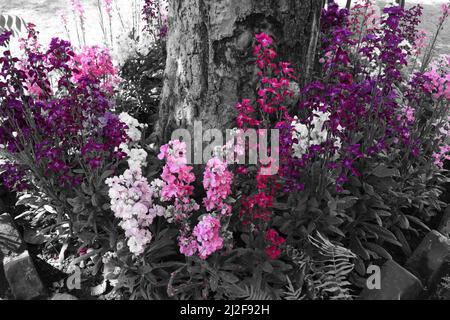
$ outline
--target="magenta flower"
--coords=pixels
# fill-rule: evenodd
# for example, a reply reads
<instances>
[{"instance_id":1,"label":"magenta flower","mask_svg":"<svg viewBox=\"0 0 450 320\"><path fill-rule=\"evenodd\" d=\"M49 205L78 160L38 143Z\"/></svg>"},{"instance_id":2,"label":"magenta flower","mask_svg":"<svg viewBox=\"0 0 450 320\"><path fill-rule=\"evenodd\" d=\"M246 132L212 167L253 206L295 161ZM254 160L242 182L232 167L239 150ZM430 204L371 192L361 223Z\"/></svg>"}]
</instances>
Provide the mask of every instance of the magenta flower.
<instances>
[{"instance_id":1,"label":"magenta flower","mask_svg":"<svg viewBox=\"0 0 450 320\"><path fill-rule=\"evenodd\" d=\"M84 6L82 2L82 0L71 0L73 10L80 18L84 18L85 16L85 11Z\"/></svg>"},{"instance_id":2,"label":"magenta flower","mask_svg":"<svg viewBox=\"0 0 450 320\"><path fill-rule=\"evenodd\" d=\"M257 42L263 46L263 47L267 47L273 44L273 40L270 36L263 32L261 33L256 35L255 37Z\"/></svg>"}]
</instances>

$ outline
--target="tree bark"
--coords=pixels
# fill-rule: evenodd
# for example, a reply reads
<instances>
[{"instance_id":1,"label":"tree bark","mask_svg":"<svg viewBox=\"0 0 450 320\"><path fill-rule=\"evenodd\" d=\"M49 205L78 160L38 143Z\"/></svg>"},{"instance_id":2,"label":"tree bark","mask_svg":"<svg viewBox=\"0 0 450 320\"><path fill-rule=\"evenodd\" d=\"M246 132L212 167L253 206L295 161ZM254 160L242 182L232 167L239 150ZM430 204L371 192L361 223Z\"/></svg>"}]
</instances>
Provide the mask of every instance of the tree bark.
<instances>
[{"instance_id":1,"label":"tree bark","mask_svg":"<svg viewBox=\"0 0 450 320\"><path fill-rule=\"evenodd\" d=\"M403 8L405 8L405 0L396 0L397 5L398 4Z\"/></svg>"},{"instance_id":2,"label":"tree bark","mask_svg":"<svg viewBox=\"0 0 450 320\"><path fill-rule=\"evenodd\" d=\"M251 62L253 41L256 33L265 32L274 37L279 56L282 60L291 62L300 75L310 75L317 39L311 39L312 34L317 34L323 0L169 0L169 32L167 44L167 58L158 124L155 132L160 143L169 141L173 129L184 128L191 128L195 120L202 120L204 129L215 128L221 129L234 127L234 106L241 98L253 98L256 78L254 66Z\"/></svg>"},{"instance_id":3,"label":"tree bark","mask_svg":"<svg viewBox=\"0 0 450 320\"><path fill-rule=\"evenodd\" d=\"M351 6L351 0L347 0L346 5L346 9L350 10Z\"/></svg>"}]
</instances>

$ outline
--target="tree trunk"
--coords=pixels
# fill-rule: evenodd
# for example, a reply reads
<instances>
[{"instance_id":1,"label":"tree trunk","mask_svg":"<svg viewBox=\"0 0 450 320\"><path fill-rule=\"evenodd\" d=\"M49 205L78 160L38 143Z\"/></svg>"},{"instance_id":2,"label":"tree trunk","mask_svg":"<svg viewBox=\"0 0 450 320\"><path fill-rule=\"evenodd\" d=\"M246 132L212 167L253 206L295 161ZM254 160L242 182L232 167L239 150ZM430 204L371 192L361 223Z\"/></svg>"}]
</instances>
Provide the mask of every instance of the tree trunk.
<instances>
[{"instance_id":1,"label":"tree trunk","mask_svg":"<svg viewBox=\"0 0 450 320\"><path fill-rule=\"evenodd\" d=\"M346 9L350 10L351 8L351 0L347 0L346 5Z\"/></svg>"},{"instance_id":2,"label":"tree trunk","mask_svg":"<svg viewBox=\"0 0 450 320\"><path fill-rule=\"evenodd\" d=\"M255 68L251 63L253 40L256 33L265 32L274 37L279 56L282 60L291 62L301 75L309 74L314 63L314 55L317 39L320 11L323 5L323 0L169 0L169 33L167 45L167 56L163 90L157 127L155 132L160 143L168 142L173 130L179 128L191 128L195 120L202 120L204 129L215 128L221 129L234 127L234 106L241 98L253 98L255 85Z\"/></svg>"}]
</instances>

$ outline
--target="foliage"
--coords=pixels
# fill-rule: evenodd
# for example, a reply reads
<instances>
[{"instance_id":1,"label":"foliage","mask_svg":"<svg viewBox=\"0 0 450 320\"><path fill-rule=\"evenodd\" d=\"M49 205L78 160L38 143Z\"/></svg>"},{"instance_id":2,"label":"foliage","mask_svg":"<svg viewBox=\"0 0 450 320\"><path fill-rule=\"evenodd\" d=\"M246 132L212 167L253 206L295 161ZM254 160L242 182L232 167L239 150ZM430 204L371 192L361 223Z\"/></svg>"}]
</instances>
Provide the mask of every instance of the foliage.
<instances>
[{"instance_id":1,"label":"foliage","mask_svg":"<svg viewBox=\"0 0 450 320\"><path fill-rule=\"evenodd\" d=\"M168 285L168 297L179 299L254 299L351 299L358 277L364 277L367 264L397 255L400 249L407 257L412 251L411 245L427 226L428 221L441 210L444 203L439 200L443 185L448 179L437 161L437 152L444 147L447 134L448 103L439 86L429 86L431 77L416 69L411 75L404 70L410 58L407 44L417 40L418 33L416 29L421 11L419 7L404 11L397 7L386 8L380 22L370 27L351 31L347 11L330 4L322 15L322 56L320 77L302 89L298 107L293 101L294 94L291 83L296 81L293 70L287 62L276 62L277 55L272 38L265 33L257 34L254 54L258 83L255 102L247 98L237 104L237 126L243 130L278 128L281 133L279 176L267 176L262 172L270 163L236 167L233 191L238 201L234 203L232 213L239 209L240 217L234 216L218 232L216 221L208 224L206 239L219 239L220 244L204 255L196 256L200 241L196 241L190 221L192 216L208 217L191 197L193 176L185 175L171 177L171 159L161 177L165 183L165 196L161 196L162 204L169 199L175 200L175 230L181 234L178 238L181 250L187 257L187 263L172 273ZM177 140L161 148L163 158L177 153ZM435 77L445 77L448 73L441 70ZM185 168L185 162L181 156L178 167ZM180 203L190 204L185 209Z\"/></svg>"},{"instance_id":2,"label":"foliage","mask_svg":"<svg viewBox=\"0 0 450 320\"><path fill-rule=\"evenodd\" d=\"M2 33L6 31L9 31L13 33L13 35L18 36L26 27L27 23L21 18L17 16L8 15L0 14L0 33Z\"/></svg>"},{"instance_id":3,"label":"foliage","mask_svg":"<svg viewBox=\"0 0 450 320\"><path fill-rule=\"evenodd\" d=\"M349 261L357 256L348 249L338 245L335 245L318 233L316 238L309 236L310 241L318 250L323 259L315 262L314 271L317 280L314 281L316 290L320 292L319 296L324 297L329 297L332 299L350 299L351 297L349 287L350 283L347 279L348 275L354 270L354 265Z\"/></svg>"},{"instance_id":4,"label":"foliage","mask_svg":"<svg viewBox=\"0 0 450 320\"><path fill-rule=\"evenodd\" d=\"M103 282L93 291L102 295L112 286L111 296L127 299L353 299L369 264L387 259L407 259L425 230L429 230L431 219L443 210L442 187L449 180L443 166L449 155L448 56L431 62L429 58L448 11L446 6L429 47L424 51L423 37L417 29L421 13L420 6L405 10L397 6L387 6L380 17L375 17L369 1L356 5L351 15L331 1L322 12L320 41L315 79L298 91L296 72L288 62L279 61L275 41L265 31L256 35L253 55L256 83L254 99L244 98L236 104L236 126L233 139L214 151L204 166L196 167L188 163L187 141L173 140L162 146L148 145L143 131L148 128L132 115L150 116L143 94L141 61L155 61L140 52L135 23L132 32L123 34L135 46L123 55L122 74L137 73L118 86L120 80L108 50L97 47L85 47L76 52L67 41L53 39L48 50L42 50L32 25L28 25L28 38L22 40L23 57L13 57L7 49L0 59L0 139L2 155L9 161L1 166L4 185L20 191L29 190L18 202L31 208L25 214L33 224L28 239L37 243L53 239L56 233L68 243L72 238L79 254L73 264L92 258L95 273L102 271ZM228 163L227 155L241 155L251 149L259 151L275 145L275 141L262 145L268 130L276 128L280 134L279 164L274 153L254 165ZM146 1L143 12L147 28L155 41L163 39L160 1ZM256 129L260 139L257 145L235 145L249 129ZM83 25L84 12L80 2L73 1L74 9ZM12 32L5 32L0 37L0 45L7 47ZM107 13L112 13L111 1L105 1ZM161 43L155 51L157 55L164 51ZM133 107L127 103L138 100Z\"/></svg>"},{"instance_id":5,"label":"foliage","mask_svg":"<svg viewBox=\"0 0 450 320\"><path fill-rule=\"evenodd\" d=\"M48 50L42 52L33 25L28 25L29 34L27 39L21 40L24 53L21 58L13 57L7 49L0 59L2 65L0 102L2 117L0 131L0 142L2 146L2 153L9 161L3 166L6 171L2 176L5 185L20 190L28 188L30 192L43 192L50 201L49 205L55 208L55 219L58 224L69 223L69 232L90 247L97 242L107 245L114 240L116 227L108 211L104 206L107 190L104 180L117 169L124 155L120 148L121 143L126 142L125 124L121 123L118 117L109 112L110 106L110 93L104 89L103 83L106 79L98 78L96 70L84 68L84 74L78 68L83 66L67 41L53 39ZM1 46L9 42L9 32L2 35ZM104 54L101 61L106 61L111 58Z\"/></svg>"}]
</instances>

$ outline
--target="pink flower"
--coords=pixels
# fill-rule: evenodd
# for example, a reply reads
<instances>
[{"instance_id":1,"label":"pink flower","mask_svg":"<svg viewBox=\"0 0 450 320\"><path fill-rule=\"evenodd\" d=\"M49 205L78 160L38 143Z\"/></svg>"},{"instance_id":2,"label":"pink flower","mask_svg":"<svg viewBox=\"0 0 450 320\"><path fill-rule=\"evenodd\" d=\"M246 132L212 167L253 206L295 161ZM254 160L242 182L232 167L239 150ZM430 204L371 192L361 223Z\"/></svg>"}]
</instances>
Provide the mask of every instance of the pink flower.
<instances>
[{"instance_id":1,"label":"pink flower","mask_svg":"<svg viewBox=\"0 0 450 320\"><path fill-rule=\"evenodd\" d=\"M112 17L112 1L114 0L104 0L104 3L105 9L107 13L110 18Z\"/></svg>"},{"instance_id":2,"label":"pink flower","mask_svg":"<svg viewBox=\"0 0 450 320\"><path fill-rule=\"evenodd\" d=\"M168 155L169 145L167 144L160 147L160 153L158 154L158 158L159 160L163 160L163 159L167 158Z\"/></svg>"},{"instance_id":3,"label":"pink flower","mask_svg":"<svg viewBox=\"0 0 450 320\"><path fill-rule=\"evenodd\" d=\"M67 26L68 24L68 19L66 13L64 11L60 11L58 14L62 23L63 23L63 25Z\"/></svg>"},{"instance_id":4,"label":"pink flower","mask_svg":"<svg viewBox=\"0 0 450 320\"><path fill-rule=\"evenodd\" d=\"M198 250L197 242L196 241L192 236L190 237L180 236L178 240L179 247L180 249L180 253L184 254L184 255L189 257L194 255Z\"/></svg>"},{"instance_id":5,"label":"pink flower","mask_svg":"<svg viewBox=\"0 0 450 320\"><path fill-rule=\"evenodd\" d=\"M443 15L449 15L450 13L450 5L449 3L445 3L441 5L441 11Z\"/></svg>"},{"instance_id":6,"label":"pink flower","mask_svg":"<svg viewBox=\"0 0 450 320\"><path fill-rule=\"evenodd\" d=\"M72 63L80 72L73 75L74 82L79 82L87 77L90 78L100 79L101 87L107 92L112 94L114 85L118 84L120 81L117 68L113 64L111 55L108 48L101 48L98 46L84 47L80 52L75 55Z\"/></svg>"},{"instance_id":7,"label":"pink flower","mask_svg":"<svg viewBox=\"0 0 450 320\"><path fill-rule=\"evenodd\" d=\"M266 254L270 257L270 259L274 260L278 259L281 254L282 251L278 247L274 245L275 246L271 246L265 249Z\"/></svg>"},{"instance_id":8,"label":"pink flower","mask_svg":"<svg viewBox=\"0 0 450 320\"><path fill-rule=\"evenodd\" d=\"M210 255L223 247L223 240L220 236L220 231L221 225L219 219L211 215L205 215L202 219L197 225L194 229L193 234L196 238L198 243L198 249L199 255L201 259L206 259Z\"/></svg>"},{"instance_id":9,"label":"pink flower","mask_svg":"<svg viewBox=\"0 0 450 320\"><path fill-rule=\"evenodd\" d=\"M87 252L87 248L85 247L80 247L77 251L78 256L82 256L86 254Z\"/></svg>"},{"instance_id":10,"label":"pink flower","mask_svg":"<svg viewBox=\"0 0 450 320\"><path fill-rule=\"evenodd\" d=\"M270 36L263 32L261 33L256 35L256 41L264 47L268 47L268 46L272 45L273 41L273 40Z\"/></svg>"},{"instance_id":11,"label":"pink flower","mask_svg":"<svg viewBox=\"0 0 450 320\"><path fill-rule=\"evenodd\" d=\"M84 18L85 10L81 0L71 0L72 4L73 11L81 18Z\"/></svg>"},{"instance_id":12,"label":"pink flower","mask_svg":"<svg viewBox=\"0 0 450 320\"><path fill-rule=\"evenodd\" d=\"M150 210L153 206L152 196L155 192L148 183L147 179L143 177L140 169L129 170L125 171L123 175L107 179L105 182L109 187L109 196L111 200L111 209L116 217L122 220L118 225L123 229L128 240L127 244L131 252L136 255L142 254L145 250L146 245L151 241L152 235L147 229L152 223L156 215L154 210Z\"/></svg>"},{"instance_id":13,"label":"pink flower","mask_svg":"<svg viewBox=\"0 0 450 320\"><path fill-rule=\"evenodd\" d=\"M161 159L167 159L161 177L165 184L161 192L163 202L174 200L176 209L175 218L177 220L184 220L192 211L196 211L197 207L194 200L190 198L194 188L189 185L195 181L195 176L192 172L192 166L187 166L186 151L186 143L175 140L165 145L160 148L160 153L158 157ZM188 207L184 207L185 203L189 205Z\"/></svg>"},{"instance_id":14,"label":"pink flower","mask_svg":"<svg viewBox=\"0 0 450 320\"><path fill-rule=\"evenodd\" d=\"M162 198L169 200L177 196L179 190L175 183L170 184L170 183L163 187L161 195L162 195Z\"/></svg>"},{"instance_id":15,"label":"pink flower","mask_svg":"<svg viewBox=\"0 0 450 320\"><path fill-rule=\"evenodd\" d=\"M207 196L203 200L206 209L210 212L216 210L223 214L227 214L231 213L231 208L223 202L231 195L231 186L233 179L233 175L227 168L226 162L216 157L214 157L208 161L204 172L203 183Z\"/></svg>"},{"instance_id":16,"label":"pink flower","mask_svg":"<svg viewBox=\"0 0 450 320\"><path fill-rule=\"evenodd\" d=\"M265 250L267 255L272 259L276 259L280 256L282 251L280 247L281 246L285 243L285 239L279 235L277 231L273 229L270 229L266 231L265 239L270 243L269 247Z\"/></svg>"}]
</instances>

